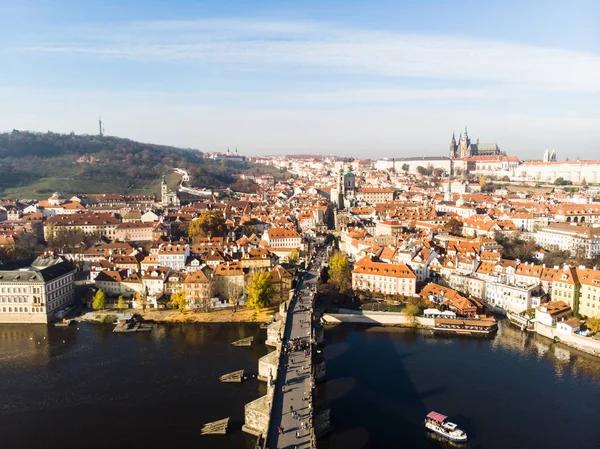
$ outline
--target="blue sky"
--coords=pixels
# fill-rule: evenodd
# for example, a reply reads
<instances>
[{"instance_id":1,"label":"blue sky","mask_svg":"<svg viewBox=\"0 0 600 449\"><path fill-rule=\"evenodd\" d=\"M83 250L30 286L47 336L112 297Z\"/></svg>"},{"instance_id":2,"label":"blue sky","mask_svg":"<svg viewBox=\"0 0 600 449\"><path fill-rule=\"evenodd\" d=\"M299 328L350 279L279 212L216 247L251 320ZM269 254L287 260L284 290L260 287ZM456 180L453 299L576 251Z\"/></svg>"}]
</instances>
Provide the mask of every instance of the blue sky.
<instances>
[{"instance_id":1,"label":"blue sky","mask_svg":"<svg viewBox=\"0 0 600 449\"><path fill-rule=\"evenodd\" d=\"M559 158L600 158L600 2L590 1L364 1L112 1L31 0L24 2L0 1L0 129L96 133L98 115L103 117L107 134L210 151L238 146L244 154L271 154L310 152L372 158L446 154L452 131L459 133L467 124L471 138L498 143L502 149L524 159L539 158L546 147L555 147Z\"/></svg>"}]
</instances>

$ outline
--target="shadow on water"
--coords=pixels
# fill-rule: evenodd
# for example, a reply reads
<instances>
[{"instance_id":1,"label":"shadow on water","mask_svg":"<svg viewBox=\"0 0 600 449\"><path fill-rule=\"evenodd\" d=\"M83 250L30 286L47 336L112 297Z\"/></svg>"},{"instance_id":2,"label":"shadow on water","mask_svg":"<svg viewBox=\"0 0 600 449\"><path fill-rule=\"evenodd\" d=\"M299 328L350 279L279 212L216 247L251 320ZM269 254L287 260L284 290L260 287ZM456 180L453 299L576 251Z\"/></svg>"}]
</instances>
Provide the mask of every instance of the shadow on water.
<instances>
[{"instance_id":1,"label":"shadow on water","mask_svg":"<svg viewBox=\"0 0 600 449\"><path fill-rule=\"evenodd\" d=\"M445 387L441 385L419 392L402 362L419 352L412 350L407 351L395 344L389 333L381 332L379 328L373 328L373 332L364 327L346 325L327 332L325 351L328 373L346 372L345 378L328 375L328 382L320 388L320 392L331 405L332 434L320 441L320 447L327 449L340 447L349 448L369 448L384 447L399 439L397 423L402 422L402 442L425 442L422 421L427 412L422 399L445 392ZM344 353L351 347L360 348L361 360L356 360L351 357L344 357ZM409 343L415 339L414 332L400 332L393 334ZM365 422L364 415L368 409L368 428L361 424ZM393 364L393 370L379 368ZM335 410L344 410L342 417ZM415 421L414 417L419 415L420 419ZM377 388L373 388L373 383L377 383ZM356 338L360 334L365 338Z\"/></svg>"},{"instance_id":2,"label":"shadow on water","mask_svg":"<svg viewBox=\"0 0 600 449\"><path fill-rule=\"evenodd\" d=\"M396 328L374 328L345 324L327 330L325 353L328 380L318 391L331 406L332 434L319 442L319 449L396 447L415 448L462 447L470 449L502 449L509 447L528 449L597 448L597 434L596 420L600 407L597 400L600 389L600 360L542 337L525 333L500 319L499 333L491 338L468 338L433 336L430 332ZM431 409L446 414L469 435L469 443L460 445L452 444L425 432L422 419ZM555 425L557 414L564 417L560 425Z\"/></svg>"}]
</instances>

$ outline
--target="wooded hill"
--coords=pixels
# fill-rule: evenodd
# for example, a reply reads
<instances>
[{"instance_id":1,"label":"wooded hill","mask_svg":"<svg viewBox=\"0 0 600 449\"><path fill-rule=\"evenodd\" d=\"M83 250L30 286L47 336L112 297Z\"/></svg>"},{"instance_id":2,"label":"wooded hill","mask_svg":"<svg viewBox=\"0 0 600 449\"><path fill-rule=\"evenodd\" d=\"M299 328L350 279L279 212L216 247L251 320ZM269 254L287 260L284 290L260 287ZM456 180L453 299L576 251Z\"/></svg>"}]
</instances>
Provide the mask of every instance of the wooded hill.
<instances>
[{"instance_id":1,"label":"wooded hill","mask_svg":"<svg viewBox=\"0 0 600 449\"><path fill-rule=\"evenodd\" d=\"M174 184L179 178L173 174L173 167L185 168L191 175L194 186L210 188L220 188L232 185L235 181L231 174L247 172L267 173L268 168L243 162L204 160L202 151L143 143L117 137L13 131L9 133L0 134L0 196L23 198L46 198L57 190L66 195L86 193L158 194L160 178L165 172Z\"/></svg>"}]
</instances>

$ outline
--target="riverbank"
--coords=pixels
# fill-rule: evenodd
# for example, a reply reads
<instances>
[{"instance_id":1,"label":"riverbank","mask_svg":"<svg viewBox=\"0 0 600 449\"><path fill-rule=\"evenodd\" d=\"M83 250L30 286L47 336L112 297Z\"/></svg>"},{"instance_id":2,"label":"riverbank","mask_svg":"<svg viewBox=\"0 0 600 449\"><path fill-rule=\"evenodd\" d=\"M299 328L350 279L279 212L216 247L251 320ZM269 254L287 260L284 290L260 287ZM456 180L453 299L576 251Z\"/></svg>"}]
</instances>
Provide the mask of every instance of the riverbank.
<instances>
[{"instance_id":1,"label":"riverbank","mask_svg":"<svg viewBox=\"0 0 600 449\"><path fill-rule=\"evenodd\" d=\"M144 313L141 309L127 309L120 313L117 309L108 309L100 311L90 311L75 318L79 320L90 322L101 322L103 317L110 315L114 316L125 313L128 314L139 314L144 320L151 321L158 323L251 323L271 321L271 317L276 311L277 307L270 307L257 312L251 308L244 308L234 312L230 309L224 310L218 310L207 312L194 312L190 311L180 312L176 310L151 310L147 309Z\"/></svg>"}]
</instances>

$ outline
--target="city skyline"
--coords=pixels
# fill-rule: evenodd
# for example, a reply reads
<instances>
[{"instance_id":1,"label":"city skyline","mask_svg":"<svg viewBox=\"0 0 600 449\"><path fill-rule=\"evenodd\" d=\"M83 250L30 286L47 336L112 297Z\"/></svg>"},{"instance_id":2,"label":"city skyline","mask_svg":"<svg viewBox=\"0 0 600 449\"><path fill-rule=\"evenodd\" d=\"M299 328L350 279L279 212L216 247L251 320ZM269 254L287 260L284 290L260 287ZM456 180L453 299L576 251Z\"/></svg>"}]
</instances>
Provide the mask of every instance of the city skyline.
<instances>
[{"instance_id":1,"label":"city skyline","mask_svg":"<svg viewBox=\"0 0 600 449\"><path fill-rule=\"evenodd\" d=\"M195 148L204 151L223 151L237 146L244 155L300 153L334 154L366 158L446 155L453 131L458 137L466 125L473 140L497 143L501 149L524 160L541 158L546 147L556 148L559 160L596 158L600 133L600 115L596 107L600 96L600 47L594 27L600 8L592 2L575 2L566 7L558 2L533 2L524 7L517 2L495 2L483 5L470 2L411 4L403 2L303 2L291 6L266 1L257 6L239 2L197 4L181 0L166 7L157 3L119 2L88 3L84 8L74 2L35 1L25 6L0 5L5 22L0 36L6 43L0 51L6 66L0 75L0 131L20 130L96 133L98 116L103 118L107 134L148 142ZM563 33L555 33L557 20Z\"/></svg>"}]
</instances>

